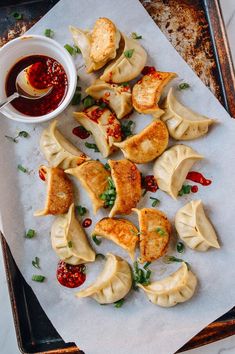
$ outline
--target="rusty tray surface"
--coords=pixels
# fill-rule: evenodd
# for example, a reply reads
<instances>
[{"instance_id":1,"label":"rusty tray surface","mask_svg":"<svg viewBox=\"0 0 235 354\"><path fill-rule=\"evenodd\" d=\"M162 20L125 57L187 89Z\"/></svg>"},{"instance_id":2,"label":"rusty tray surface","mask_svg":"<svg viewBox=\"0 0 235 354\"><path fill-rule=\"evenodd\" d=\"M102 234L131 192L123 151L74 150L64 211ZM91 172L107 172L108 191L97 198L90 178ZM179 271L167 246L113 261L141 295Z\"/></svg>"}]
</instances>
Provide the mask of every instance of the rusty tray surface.
<instances>
[{"instance_id":1,"label":"rusty tray surface","mask_svg":"<svg viewBox=\"0 0 235 354\"><path fill-rule=\"evenodd\" d=\"M175 48L219 100L231 115L235 117L235 82L234 71L221 12L218 0L140 0L143 5L160 28ZM33 292L24 279L17 267L4 237L1 235L2 246L13 313L19 349L24 353L45 353L49 354L66 353L83 353L72 343L65 343L47 317ZM57 0L31 0L27 1L1 0L0 5L0 47L10 40L23 34L59 1ZM226 337L235 334L235 307L227 313L205 328L181 348L179 352L207 344ZM11 15L15 11L23 13L23 20L15 21Z\"/></svg>"}]
</instances>

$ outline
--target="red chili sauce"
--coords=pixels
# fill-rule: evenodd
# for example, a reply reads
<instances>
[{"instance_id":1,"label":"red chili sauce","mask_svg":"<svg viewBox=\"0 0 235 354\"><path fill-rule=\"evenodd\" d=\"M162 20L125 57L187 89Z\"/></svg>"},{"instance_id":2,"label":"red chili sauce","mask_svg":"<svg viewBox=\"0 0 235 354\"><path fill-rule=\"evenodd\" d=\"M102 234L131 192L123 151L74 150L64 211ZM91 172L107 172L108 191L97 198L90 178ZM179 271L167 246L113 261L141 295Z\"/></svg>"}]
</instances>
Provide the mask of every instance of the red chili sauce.
<instances>
[{"instance_id":1,"label":"red chili sauce","mask_svg":"<svg viewBox=\"0 0 235 354\"><path fill-rule=\"evenodd\" d=\"M82 222L82 226L85 228L87 228L91 226L92 222L93 221L89 218L87 218Z\"/></svg>"},{"instance_id":2,"label":"red chili sauce","mask_svg":"<svg viewBox=\"0 0 235 354\"><path fill-rule=\"evenodd\" d=\"M72 131L73 134L81 139L86 139L90 136L90 132L86 130L83 126L79 126L75 127Z\"/></svg>"},{"instance_id":3,"label":"red chili sauce","mask_svg":"<svg viewBox=\"0 0 235 354\"><path fill-rule=\"evenodd\" d=\"M82 264L78 265L72 265L68 264L61 260L58 264L57 269L57 279L61 285L62 285L69 288L74 288L78 287L84 283L86 279L85 268L86 267Z\"/></svg>"},{"instance_id":4,"label":"red chili sauce","mask_svg":"<svg viewBox=\"0 0 235 354\"><path fill-rule=\"evenodd\" d=\"M55 110L62 102L66 94L68 85L67 76L63 67L56 60L46 56L40 55L34 55L23 58L13 66L8 74L5 85L6 95L9 96L15 92L16 92L16 80L17 76L22 70L31 65L32 65L28 72L28 80L31 85L32 86L37 89L44 89L53 86L52 91L44 97L36 100L32 100L24 98L18 98L12 101L11 103L15 109L24 114L30 116L35 116L35 117L47 114Z\"/></svg>"},{"instance_id":5,"label":"red chili sauce","mask_svg":"<svg viewBox=\"0 0 235 354\"><path fill-rule=\"evenodd\" d=\"M200 184L204 186L207 186L211 184L213 182L210 180L205 178L201 173L193 171L192 171L188 173L186 179L187 179Z\"/></svg>"},{"instance_id":6,"label":"red chili sauce","mask_svg":"<svg viewBox=\"0 0 235 354\"><path fill-rule=\"evenodd\" d=\"M142 188L146 190L146 191L155 192L157 191L158 187L157 182L153 175L148 175L143 178L142 179Z\"/></svg>"}]
</instances>

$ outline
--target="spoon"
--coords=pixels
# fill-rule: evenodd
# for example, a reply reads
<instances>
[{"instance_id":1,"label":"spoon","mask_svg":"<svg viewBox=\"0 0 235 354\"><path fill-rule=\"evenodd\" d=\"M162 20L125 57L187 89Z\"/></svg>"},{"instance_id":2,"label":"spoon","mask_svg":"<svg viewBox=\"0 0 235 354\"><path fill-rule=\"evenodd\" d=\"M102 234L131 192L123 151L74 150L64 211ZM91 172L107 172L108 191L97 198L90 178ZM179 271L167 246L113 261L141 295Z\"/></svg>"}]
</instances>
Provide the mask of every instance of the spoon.
<instances>
[{"instance_id":1,"label":"spoon","mask_svg":"<svg viewBox=\"0 0 235 354\"><path fill-rule=\"evenodd\" d=\"M0 103L0 110L8 104L15 99L20 97L32 100L36 100L46 96L47 95L52 91L53 87L53 86L43 89L37 89L31 85L28 79L28 72L33 64L24 69L17 75L16 82L16 92L11 95L2 101Z\"/></svg>"}]
</instances>

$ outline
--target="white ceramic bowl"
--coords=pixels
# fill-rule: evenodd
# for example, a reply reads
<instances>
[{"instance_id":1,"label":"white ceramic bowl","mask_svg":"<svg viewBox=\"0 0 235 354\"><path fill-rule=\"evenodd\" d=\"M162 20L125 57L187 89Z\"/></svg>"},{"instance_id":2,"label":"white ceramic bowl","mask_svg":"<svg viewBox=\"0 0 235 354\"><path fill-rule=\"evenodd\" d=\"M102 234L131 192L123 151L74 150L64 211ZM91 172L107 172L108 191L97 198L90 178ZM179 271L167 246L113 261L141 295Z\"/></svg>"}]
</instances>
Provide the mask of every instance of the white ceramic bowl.
<instances>
[{"instance_id":1,"label":"white ceramic bowl","mask_svg":"<svg viewBox=\"0 0 235 354\"><path fill-rule=\"evenodd\" d=\"M24 57L32 55L43 55L51 57L59 62L63 67L67 75L68 81L68 87L66 95L61 104L54 111L42 116L33 117L25 115L16 110L10 103L2 109L0 113L13 120L26 123L38 123L50 120L58 115L67 107L71 100L76 89L77 79L77 75L75 65L71 56L65 48L55 41L46 37L38 35L28 35L26 36L22 36L11 41L5 45L0 50L0 101L6 98L5 85L7 75L9 71L14 65L17 62Z\"/></svg>"}]
</instances>

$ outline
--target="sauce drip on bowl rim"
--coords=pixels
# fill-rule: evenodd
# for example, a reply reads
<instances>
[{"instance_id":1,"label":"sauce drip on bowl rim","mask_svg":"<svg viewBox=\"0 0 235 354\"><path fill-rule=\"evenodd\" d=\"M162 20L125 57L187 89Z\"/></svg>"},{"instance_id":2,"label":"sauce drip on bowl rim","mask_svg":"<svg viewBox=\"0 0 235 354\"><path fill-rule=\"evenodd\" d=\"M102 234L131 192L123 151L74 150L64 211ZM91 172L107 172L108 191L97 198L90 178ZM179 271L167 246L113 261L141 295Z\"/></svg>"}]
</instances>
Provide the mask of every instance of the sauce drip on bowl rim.
<instances>
[{"instance_id":1,"label":"sauce drip on bowl rim","mask_svg":"<svg viewBox=\"0 0 235 354\"><path fill-rule=\"evenodd\" d=\"M67 92L68 84L67 76L64 69L61 64L54 59L43 55L31 55L23 58L14 64L14 65L10 70L7 76L5 87L7 97L17 91L16 84L16 79L19 73L26 68L29 67L25 72L28 86L39 90L45 89L52 86L53 88L49 94L37 100L32 100L20 97L11 102L12 106L19 112L29 116L36 117L48 114L56 109L62 102Z\"/></svg>"}]
</instances>

